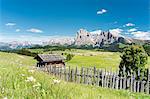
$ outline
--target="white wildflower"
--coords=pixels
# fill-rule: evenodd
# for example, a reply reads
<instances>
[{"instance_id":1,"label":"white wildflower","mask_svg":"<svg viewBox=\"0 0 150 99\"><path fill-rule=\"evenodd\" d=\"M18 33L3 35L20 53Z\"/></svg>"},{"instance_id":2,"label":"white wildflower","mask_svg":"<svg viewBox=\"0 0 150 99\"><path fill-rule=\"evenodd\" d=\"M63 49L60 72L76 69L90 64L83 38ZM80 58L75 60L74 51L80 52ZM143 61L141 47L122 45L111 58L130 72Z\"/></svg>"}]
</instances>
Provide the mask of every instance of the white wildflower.
<instances>
[{"instance_id":1,"label":"white wildflower","mask_svg":"<svg viewBox=\"0 0 150 99\"><path fill-rule=\"evenodd\" d=\"M38 83L33 85L33 87L40 87L41 85L39 82Z\"/></svg>"},{"instance_id":2,"label":"white wildflower","mask_svg":"<svg viewBox=\"0 0 150 99\"><path fill-rule=\"evenodd\" d=\"M28 79L24 81L28 82L35 82L37 80L32 76L26 78Z\"/></svg>"},{"instance_id":3,"label":"white wildflower","mask_svg":"<svg viewBox=\"0 0 150 99\"><path fill-rule=\"evenodd\" d=\"M57 80L55 79L53 80L54 84L59 84L60 82L60 80Z\"/></svg>"},{"instance_id":4,"label":"white wildflower","mask_svg":"<svg viewBox=\"0 0 150 99\"><path fill-rule=\"evenodd\" d=\"M1 93L4 93L5 92L5 88L3 86Z\"/></svg>"},{"instance_id":5,"label":"white wildflower","mask_svg":"<svg viewBox=\"0 0 150 99\"><path fill-rule=\"evenodd\" d=\"M2 98L5 99L9 99L6 97Z\"/></svg>"},{"instance_id":6,"label":"white wildflower","mask_svg":"<svg viewBox=\"0 0 150 99\"><path fill-rule=\"evenodd\" d=\"M26 74L21 74L22 77L26 76L24 75Z\"/></svg>"},{"instance_id":7,"label":"white wildflower","mask_svg":"<svg viewBox=\"0 0 150 99\"><path fill-rule=\"evenodd\" d=\"M33 70L28 70L28 72L32 73L36 72Z\"/></svg>"}]
</instances>

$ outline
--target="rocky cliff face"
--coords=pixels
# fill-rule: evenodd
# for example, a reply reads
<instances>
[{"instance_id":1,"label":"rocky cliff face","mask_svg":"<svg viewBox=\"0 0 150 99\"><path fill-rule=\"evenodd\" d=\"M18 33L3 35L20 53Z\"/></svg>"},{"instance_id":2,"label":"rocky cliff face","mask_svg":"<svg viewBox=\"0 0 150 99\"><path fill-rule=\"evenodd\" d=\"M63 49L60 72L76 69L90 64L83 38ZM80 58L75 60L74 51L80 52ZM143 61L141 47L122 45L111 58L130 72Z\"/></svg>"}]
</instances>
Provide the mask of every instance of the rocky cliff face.
<instances>
[{"instance_id":1,"label":"rocky cliff face","mask_svg":"<svg viewBox=\"0 0 150 99\"><path fill-rule=\"evenodd\" d=\"M78 46L83 45L93 45L95 43L93 39L92 40L92 36L91 33L83 29L80 29L77 33L75 41L75 45L80 45Z\"/></svg>"},{"instance_id":2,"label":"rocky cliff face","mask_svg":"<svg viewBox=\"0 0 150 99\"><path fill-rule=\"evenodd\" d=\"M125 43L129 43L133 42L131 40L124 37L123 36L115 35L112 33L108 31L107 32L99 31L95 32L97 33L93 32L88 32L87 30L81 29L77 32L77 35L75 41L75 45L79 45L77 46L84 45L90 45L97 46L101 46L105 44L111 44L116 42L116 43L118 42Z\"/></svg>"}]
</instances>

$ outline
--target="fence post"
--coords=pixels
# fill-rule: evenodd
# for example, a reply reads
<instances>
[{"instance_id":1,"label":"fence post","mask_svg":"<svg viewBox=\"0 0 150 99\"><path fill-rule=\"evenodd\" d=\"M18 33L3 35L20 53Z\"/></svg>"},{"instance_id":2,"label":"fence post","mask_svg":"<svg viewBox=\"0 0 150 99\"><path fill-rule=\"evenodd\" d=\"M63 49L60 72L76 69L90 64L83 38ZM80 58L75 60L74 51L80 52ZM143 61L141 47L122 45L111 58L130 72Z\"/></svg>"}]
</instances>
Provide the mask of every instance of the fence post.
<instances>
[{"instance_id":1,"label":"fence post","mask_svg":"<svg viewBox=\"0 0 150 99\"><path fill-rule=\"evenodd\" d=\"M136 87L137 83L136 85L137 81L135 79L134 81L134 92L136 92L136 88L137 86Z\"/></svg>"},{"instance_id":2,"label":"fence post","mask_svg":"<svg viewBox=\"0 0 150 99\"><path fill-rule=\"evenodd\" d=\"M140 92L140 81L137 81L137 92Z\"/></svg>"},{"instance_id":3,"label":"fence post","mask_svg":"<svg viewBox=\"0 0 150 99\"><path fill-rule=\"evenodd\" d=\"M134 80L132 73L131 76L130 87L131 93L133 90L133 78Z\"/></svg>"},{"instance_id":4,"label":"fence post","mask_svg":"<svg viewBox=\"0 0 150 99\"><path fill-rule=\"evenodd\" d=\"M145 90L144 84L145 86L145 81L141 81L141 91L140 92L144 93L144 88Z\"/></svg>"},{"instance_id":5,"label":"fence post","mask_svg":"<svg viewBox=\"0 0 150 99\"><path fill-rule=\"evenodd\" d=\"M102 87L104 87L104 70L102 70Z\"/></svg>"},{"instance_id":6,"label":"fence post","mask_svg":"<svg viewBox=\"0 0 150 99\"><path fill-rule=\"evenodd\" d=\"M92 84L95 85L96 85L96 67L94 67L93 70L94 70L93 73L93 79Z\"/></svg>"},{"instance_id":7,"label":"fence post","mask_svg":"<svg viewBox=\"0 0 150 99\"><path fill-rule=\"evenodd\" d=\"M119 83L120 86L119 86L121 90L123 88L122 85L123 80L122 82L123 78L121 77L119 77L120 81L120 85Z\"/></svg>"},{"instance_id":8,"label":"fence post","mask_svg":"<svg viewBox=\"0 0 150 99\"><path fill-rule=\"evenodd\" d=\"M89 77L90 83L89 83L91 86L92 82L92 73L93 75L92 70L90 67L90 73Z\"/></svg>"},{"instance_id":9,"label":"fence post","mask_svg":"<svg viewBox=\"0 0 150 99\"><path fill-rule=\"evenodd\" d=\"M86 73L87 71L86 76L86 84L89 84L89 68L87 68L87 69Z\"/></svg>"},{"instance_id":10,"label":"fence post","mask_svg":"<svg viewBox=\"0 0 150 99\"><path fill-rule=\"evenodd\" d=\"M99 86L99 72L100 74L99 69L97 69L96 74L96 85Z\"/></svg>"},{"instance_id":11,"label":"fence post","mask_svg":"<svg viewBox=\"0 0 150 99\"><path fill-rule=\"evenodd\" d=\"M80 71L81 73L80 69L77 69L77 83L80 83L81 74Z\"/></svg>"},{"instance_id":12,"label":"fence post","mask_svg":"<svg viewBox=\"0 0 150 99\"><path fill-rule=\"evenodd\" d=\"M116 79L116 84L115 88L118 89L119 82L119 78L117 74Z\"/></svg>"},{"instance_id":13,"label":"fence post","mask_svg":"<svg viewBox=\"0 0 150 99\"><path fill-rule=\"evenodd\" d=\"M76 65L75 74L75 82L77 82L77 74L78 70Z\"/></svg>"},{"instance_id":14,"label":"fence post","mask_svg":"<svg viewBox=\"0 0 150 99\"><path fill-rule=\"evenodd\" d=\"M114 72L113 75L112 86L113 90L115 87L115 82L116 74Z\"/></svg>"},{"instance_id":15,"label":"fence post","mask_svg":"<svg viewBox=\"0 0 150 99\"><path fill-rule=\"evenodd\" d=\"M64 80L67 81L67 80L66 77L67 79L66 74L66 67L64 67Z\"/></svg>"},{"instance_id":16,"label":"fence post","mask_svg":"<svg viewBox=\"0 0 150 99\"><path fill-rule=\"evenodd\" d=\"M109 85L109 81L110 73L108 71L106 77L107 77L106 80L106 86L108 89Z\"/></svg>"},{"instance_id":17,"label":"fence post","mask_svg":"<svg viewBox=\"0 0 150 99\"><path fill-rule=\"evenodd\" d=\"M105 68L104 80L104 87L106 87L107 81L107 73Z\"/></svg>"},{"instance_id":18,"label":"fence post","mask_svg":"<svg viewBox=\"0 0 150 99\"><path fill-rule=\"evenodd\" d=\"M73 69L71 69L70 74L70 80L68 81L73 82Z\"/></svg>"},{"instance_id":19,"label":"fence post","mask_svg":"<svg viewBox=\"0 0 150 99\"><path fill-rule=\"evenodd\" d=\"M146 93L149 94L149 88L150 76L150 70L148 68L147 70L147 74L148 72L147 77L147 82L146 89Z\"/></svg>"},{"instance_id":20,"label":"fence post","mask_svg":"<svg viewBox=\"0 0 150 99\"><path fill-rule=\"evenodd\" d=\"M83 67L81 67L81 74L79 75L81 75L80 79L80 83L84 82L83 81Z\"/></svg>"}]
</instances>

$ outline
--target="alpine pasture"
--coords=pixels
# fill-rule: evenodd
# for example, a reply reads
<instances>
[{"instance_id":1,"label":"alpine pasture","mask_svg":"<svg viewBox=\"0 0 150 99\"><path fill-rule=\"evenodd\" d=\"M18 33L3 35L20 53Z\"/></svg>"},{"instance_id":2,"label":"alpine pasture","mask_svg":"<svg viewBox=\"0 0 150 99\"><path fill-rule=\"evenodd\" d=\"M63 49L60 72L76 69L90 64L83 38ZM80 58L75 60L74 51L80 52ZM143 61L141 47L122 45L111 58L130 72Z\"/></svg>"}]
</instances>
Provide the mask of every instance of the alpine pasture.
<instances>
[{"instance_id":1,"label":"alpine pasture","mask_svg":"<svg viewBox=\"0 0 150 99\"><path fill-rule=\"evenodd\" d=\"M0 98L9 99L18 99L22 98L33 99L37 98L42 99L113 99L131 99L138 99L136 98L143 99L148 99L150 98L148 95L136 93L132 93L128 91L120 90L116 90L104 88L93 86L84 85L80 84L76 84L63 81L56 78L51 75L45 73L35 68L36 61L31 57L9 53L0 52Z\"/></svg>"},{"instance_id":2,"label":"alpine pasture","mask_svg":"<svg viewBox=\"0 0 150 99\"><path fill-rule=\"evenodd\" d=\"M119 52L105 52L93 50L88 50L74 49L62 51L48 51L44 52L43 50L45 49L30 49L28 50L32 52L43 53L47 53L60 54L64 53L62 54L73 54L74 56L70 61L66 62L66 65L72 67L92 67L101 68L103 69L115 71L119 69L118 68L120 61L120 57L121 53ZM148 62L146 66L146 67L150 67L150 58L149 56Z\"/></svg>"}]
</instances>

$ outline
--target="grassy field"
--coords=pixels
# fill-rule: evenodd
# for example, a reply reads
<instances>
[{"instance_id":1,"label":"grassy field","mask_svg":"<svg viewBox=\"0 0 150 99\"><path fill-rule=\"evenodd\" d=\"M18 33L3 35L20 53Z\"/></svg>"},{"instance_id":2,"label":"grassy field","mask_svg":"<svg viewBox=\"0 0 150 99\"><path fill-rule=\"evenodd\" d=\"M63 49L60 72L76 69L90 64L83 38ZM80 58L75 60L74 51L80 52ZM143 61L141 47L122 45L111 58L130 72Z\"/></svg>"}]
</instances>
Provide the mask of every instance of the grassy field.
<instances>
[{"instance_id":1,"label":"grassy field","mask_svg":"<svg viewBox=\"0 0 150 99\"><path fill-rule=\"evenodd\" d=\"M42 72L36 69L35 68L34 66L36 62L32 57L23 56L15 54L6 53L0 52L0 98L3 99L52 99L113 99L149 99L150 97L150 96L143 94L132 93L128 91L107 89L99 87L90 86L78 84L70 83L62 81L56 83L56 78L52 76Z\"/></svg>"},{"instance_id":2,"label":"grassy field","mask_svg":"<svg viewBox=\"0 0 150 99\"><path fill-rule=\"evenodd\" d=\"M71 49L73 50L59 51L53 51L52 53L58 53L56 54L66 53L70 53L75 55L72 60L68 61L66 64L67 66L76 67L74 66L83 67L81 66L86 67L94 67L94 66L98 68L103 68L107 70L111 70L112 69L113 71L117 70L121 59L120 58L121 53L117 52L104 52L92 50L87 50ZM43 49L33 49L29 51L36 52L42 53L43 51ZM148 63L146 66L146 67L150 67L150 58L149 56ZM43 52L46 53L50 53L52 52Z\"/></svg>"}]
</instances>

